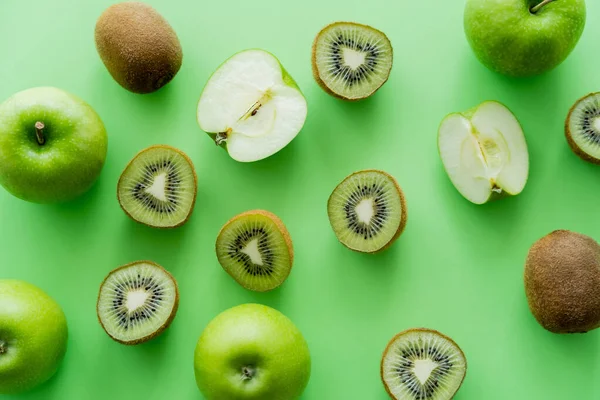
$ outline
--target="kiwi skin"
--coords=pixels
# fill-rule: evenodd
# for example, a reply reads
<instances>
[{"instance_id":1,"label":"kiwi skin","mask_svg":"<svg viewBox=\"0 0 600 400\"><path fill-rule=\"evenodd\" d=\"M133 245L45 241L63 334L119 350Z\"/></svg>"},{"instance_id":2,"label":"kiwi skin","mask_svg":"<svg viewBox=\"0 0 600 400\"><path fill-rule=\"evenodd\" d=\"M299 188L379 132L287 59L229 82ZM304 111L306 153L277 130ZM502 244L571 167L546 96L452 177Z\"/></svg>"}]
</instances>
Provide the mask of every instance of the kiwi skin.
<instances>
[{"instance_id":1,"label":"kiwi skin","mask_svg":"<svg viewBox=\"0 0 600 400\"><path fill-rule=\"evenodd\" d=\"M257 210L250 210L237 215L230 219L221 229L217 237L217 244L219 239L228 227L237 220L246 216L253 215L261 215L266 217L273 221L283 237L287 246L290 257L290 268L288 273L279 285L267 290L261 292L268 292L277 288L286 281L293 267L294 254L292 240L286 227L280 218L276 215L268 211L259 209ZM235 277L232 277L235 281Z\"/></svg>"},{"instance_id":2,"label":"kiwi skin","mask_svg":"<svg viewBox=\"0 0 600 400\"><path fill-rule=\"evenodd\" d=\"M591 93L577 100L571 108L566 119L565 124L565 135L568 143L572 151L579 157L585 161L598 165L600 165L600 159L595 158L581 150L575 142L571 131L569 125L572 115L579 103L590 97L600 94L596 92L595 93Z\"/></svg>"},{"instance_id":3,"label":"kiwi skin","mask_svg":"<svg viewBox=\"0 0 600 400\"><path fill-rule=\"evenodd\" d=\"M160 328L151 334L145 337L132 341L123 341L110 335L101 320L99 309L98 309L100 297L100 290L97 299L97 317L99 322L103 329L111 339L121 344L130 346L140 344L148 341L158 336L168 328L174 319L177 313L179 305L179 293L178 284L174 277L166 270L161 266L154 262L146 260L133 262L117 268L110 272L105 278L100 286L101 287L104 285L110 275L118 271L132 266L133 265L145 263L155 266L163 270L173 281L175 285L175 302L170 316Z\"/></svg>"},{"instance_id":4,"label":"kiwi skin","mask_svg":"<svg viewBox=\"0 0 600 400\"><path fill-rule=\"evenodd\" d=\"M168 145L153 145L137 153L129 162L124 169L119 179L117 186L117 198L120 206L127 216L136 222L149 227L161 229L175 229L185 224L190 218L194 211L197 194L197 177L194 165L190 158L183 151ZM155 226L136 220L123 206L119 194L118 188L121 184L125 172L137 157L145 152L157 148L172 150L178 153L184 157L192 167L192 171L194 179L194 196L192 200L192 205L189 213L186 219L176 225L165 227Z\"/></svg>"},{"instance_id":5,"label":"kiwi skin","mask_svg":"<svg viewBox=\"0 0 600 400\"><path fill-rule=\"evenodd\" d=\"M385 171L373 169L368 169L354 172L341 181L332 192L328 200L328 205L332 200L333 194L342 183L356 174L368 172L374 172L382 174L391 179L400 197L401 209L401 219L400 224L395 234L385 246L378 250L370 252L366 251L362 251L351 247L341 242L339 242L349 249L356 252L370 254L376 254L386 250L396 241L403 232L406 226L407 220L407 206L404 194L396 179Z\"/></svg>"},{"instance_id":6,"label":"kiwi skin","mask_svg":"<svg viewBox=\"0 0 600 400\"><path fill-rule=\"evenodd\" d=\"M111 75L122 87L134 93L145 94L156 91L171 81L178 72L182 64L183 54L179 40L175 32L169 24L157 11L147 4L133 1L115 4L106 9L97 21L95 29L95 41L97 50L104 64Z\"/></svg>"},{"instance_id":7,"label":"kiwi skin","mask_svg":"<svg viewBox=\"0 0 600 400\"><path fill-rule=\"evenodd\" d=\"M330 24L321 29L314 39L311 54L311 60L313 76L318 85L326 92L332 96L342 100L353 102L359 101L367 98L371 96L381 88L387 81L391 74L391 70L386 79L382 82L380 86L376 88L370 93L365 96L357 98L346 98L332 91L320 77L317 66L316 60L317 42L322 32L334 25L341 24L347 24L367 28L380 33L387 38L387 36L381 31L368 25L352 22L338 21ZM388 38L388 43L390 44L392 60L393 58L393 49L391 43Z\"/></svg>"},{"instance_id":8,"label":"kiwi skin","mask_svg":"<svg viewBox=\"0 0 600 400\"><path fill-rule=\"evenodd\" d=\"M547 330L554 333L584 333L600 327L600 245L591 237L566 230L556 230L535 242L531 248L526 260L524 276L525 290L530 310L538 322Z\"/></svg>"},{"instance_id":9,"label":"kiwi skin","mask_svg":"<svg viewBox=\"0 0 600 400\"><path fill-rule=\"evenodd\" d=\"M383 353L380 364L380 376L383 383L385 389L388 394L392 399L396 399L385 381L384 376L384 361L385 357L393 344L399 337L409 333L418 332L433 333L442 337L452 343L458 349L462 356L465 361L465 373L462 380L458 387L457 392L463 382L466 376L467 370L467 361L466 357L464 353L458 344L451 338L447 336L436 330L425 328L411 328L403 331L395 335L388 343ZM457 393L455 392L453 396Z\"/></svg>"}]
</instances>

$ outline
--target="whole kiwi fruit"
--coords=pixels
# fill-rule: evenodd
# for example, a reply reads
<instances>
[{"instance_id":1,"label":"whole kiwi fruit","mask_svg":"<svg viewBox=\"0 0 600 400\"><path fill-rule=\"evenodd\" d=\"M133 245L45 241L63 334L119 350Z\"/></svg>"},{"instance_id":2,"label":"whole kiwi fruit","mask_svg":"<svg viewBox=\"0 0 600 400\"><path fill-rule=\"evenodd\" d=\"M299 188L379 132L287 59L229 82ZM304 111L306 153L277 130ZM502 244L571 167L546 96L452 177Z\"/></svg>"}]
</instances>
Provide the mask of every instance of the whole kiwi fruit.
<instances>
[{"instance_id":1,"label":"whole kiwi fruit","mask_svg":"<svg viewBox=\"0 0 600 400\"><path fill-rule=\"evenodd\" d=\"M96 48L104 64L113 78L124 88L135 93L144 94L156 91L171 81L180 69L183 57L181 45L175 32L166 20L155 10L150 6L140 2L123 2L111 6L105 10L96 23L95 32Z\"/></svg>"},{"instance_id":2,"label":"whole kiwi fruit","mask_svg":"<svg viewBox=\"0 0 600 400\"><path fill-rule=\"evenodd\" d=\"M593 239L585 235L565 230L557 230L540 239L531 247L526 262L524 278L526 294L531 311L539 323L550 332L559 333L584 333L600 327L600 245Z\"/></svg>"}]
</instances>

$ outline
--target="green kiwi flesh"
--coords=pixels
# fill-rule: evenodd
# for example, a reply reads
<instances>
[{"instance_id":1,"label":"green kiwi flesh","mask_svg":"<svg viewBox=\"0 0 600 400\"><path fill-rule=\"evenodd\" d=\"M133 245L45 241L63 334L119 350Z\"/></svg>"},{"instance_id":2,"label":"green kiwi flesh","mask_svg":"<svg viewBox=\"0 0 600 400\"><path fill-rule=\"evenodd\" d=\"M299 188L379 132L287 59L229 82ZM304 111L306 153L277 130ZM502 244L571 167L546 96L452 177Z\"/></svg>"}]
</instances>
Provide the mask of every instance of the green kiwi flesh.
<instances>
[{"instance_id":1,"label":"green kiwi flesh","mask_svg":"<svg viewBox=\"0 0 600 400\"><path fill-rule=\"evenodd\" d=\"M163 228L174 228L182 225L188 220L194 208L197 190L197 181L194 167L190 159L181 151L172 147L163 145L156 145L143 150L135 156L127 166L122 174L118 184L118 200L125 213L136 221L152 227Z\"/></svg>"},{"instance_id":2,"label":"green kiwi flesh","mask_svg":"<svg viewBox=\"0 0 600 400\"><path fill-rule=\"evenodd\" d=\"M467 362L464 354L458 345L450 338L435 330L418 328L401 332L390 341L383 354L380 370L381 378L386 390L392 399L401 400L447 400L452 399L461 386L466 374Z\"/></svg>"},{"instance_id":3,"label":"green kiwi flesh","mask_svg":"<svg viewBox=\"0 0 600 400\"><path fill-rule=\"evenodd\" d=\"M314 41L312 52L312 65L314 78L323 89L330 94L345 100L359 100L369 97L379 89L388 79L393 64L393 51L390 41L384 33L376 29L366 25L350 22L337 22L327 26L319 32Z\"/></svg>"},{"instance_id":4,"label":"green kiwi flesh","mask_svg":"<svg viewBox=\"0 0 600 400\"><path fill-rule=\"evenodd\" d=\"M275 214L262 210L253 210L241 214L233 218L224 225L217 238L216 245L217 258L223 269L243 287L253 291L263 292L273 290L282 284L290 274L293 262L293 248L290 236L284 224Z\"/></svg>"},{"instance_id":5,"label":"green kiwi flesh","mask_svg":"<svg viewBox=\"0 0 600 400\"><path fill-rule=\"evenodd\" d=\"M568 143L574 153L584 160L596 164L600 164L600 93L592 93L580 99L574 104L569 113L565 125L565 132Z\"/></svg>"},{"instance_id":6,"label":"green kiwi flesh","mask_svg":"<svg viewBox=\"0 0 600 400\"><path fill-rule=\"evenodd\" d=\"M340 242L352 250L368 253L374 253L386 249L398 238L405 228L407 217L406 203L403 193L395 179L390 175L380 170L364 170L352 174L346 178L335 188L328 201L328 214L330 222L335 234Z\"/></svg>"},{"instance_id":7,"label":"green kiwi flesh","mask_svg":"<svg viewBox=\"0 0 600 400\"><path fill-rule=\"evenodd\" d=\"M177 312L179 301L178 287L176 281L164 268L150 261L138 261L116 269L106 277L100 288L97 305L97 314L102 327L111 338L119 343L131 345L137 344L150 340L164 331L171 323Z\"/></svg>"}]
</instances>

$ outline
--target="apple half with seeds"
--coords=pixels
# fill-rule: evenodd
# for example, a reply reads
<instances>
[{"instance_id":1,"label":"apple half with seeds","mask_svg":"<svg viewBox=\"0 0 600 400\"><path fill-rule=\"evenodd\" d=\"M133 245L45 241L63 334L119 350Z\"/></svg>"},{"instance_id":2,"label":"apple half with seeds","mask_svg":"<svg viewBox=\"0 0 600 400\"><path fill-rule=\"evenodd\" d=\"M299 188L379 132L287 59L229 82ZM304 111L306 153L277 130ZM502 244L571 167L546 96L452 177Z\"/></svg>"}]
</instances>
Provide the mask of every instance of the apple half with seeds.
<instances>
[{"instance_id":1,"label":"apple half with seeds","mask_svg":"<svg viewBox=\"0 0 600 400\"><path fill-rule=\"evenodd\" d=\"M521 193L528 179L529 165L528 149L523 131L517 119L507 107L495 101L487 101L463 113L453 113L444 118L438 131L438 146L443 165L450 179L458 191L468 200L475 204L482 204L509 195L513 196Z\"/></svg>"}]
</instances>

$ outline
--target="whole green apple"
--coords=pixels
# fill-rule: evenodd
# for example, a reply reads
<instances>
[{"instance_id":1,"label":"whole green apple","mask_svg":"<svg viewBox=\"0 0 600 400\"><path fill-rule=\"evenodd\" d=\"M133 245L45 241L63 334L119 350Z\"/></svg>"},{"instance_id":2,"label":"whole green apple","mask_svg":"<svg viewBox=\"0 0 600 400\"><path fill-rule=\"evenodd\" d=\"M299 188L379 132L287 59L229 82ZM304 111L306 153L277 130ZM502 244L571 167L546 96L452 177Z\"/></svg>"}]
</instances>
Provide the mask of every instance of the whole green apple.
<instances>
[{"instance_id":1,"label":"whole green apple","mask_svg":"<svg viewBox=\"0 0 600 400\"><path fill-rule=\"evenodd\" d=\"M525 77L537 75L553 69L563 62L575 47L584 29L586 17L585 0L467 0L464 16L464 27L468 41L479 60L490 69L508 76Z\"/></svg>"},{"instance_id":2,"label":"whole green apple","mask_svg":"<svg viewBox=\"0 0 600 400\"><path fill-rule=\"evenodd\" d=\"M309 381L311 369L311 361L307 344L298 328L285 316L278 311L266 306L255 304L246 304L226 310L210 322L200 337L195 351L194 362L197 385L207 400L295 400L301 395Z\"/></svg>"},{"instance_id":3,"label":"whole green apple","mask_svg":"<svg viewBox=\"0 0 600 400\"><path fill-rule=\"evenodd\" d=\"M0 394L18 393L29 390L41 384L54 375L65 355L68 335L67 324L64 313L58 304L41 289L24 281L2 279L0 283Z\"/></svg>"},{"instance_id":4,"label":"whole green apple","mask_svg":"<svg viewBox=\"0 0 600 400\"><path fill-rule=\"evenodd\" d=\"M97 179L105 162L107 150L107 136L104 125L94 110L86 103L76 96L56 88L48 87L38 87L16 93L0 105L0 183L7 191L24 200L39 203L61 202L71 200L87 191Z\"/></svg>"}]
</instances>

